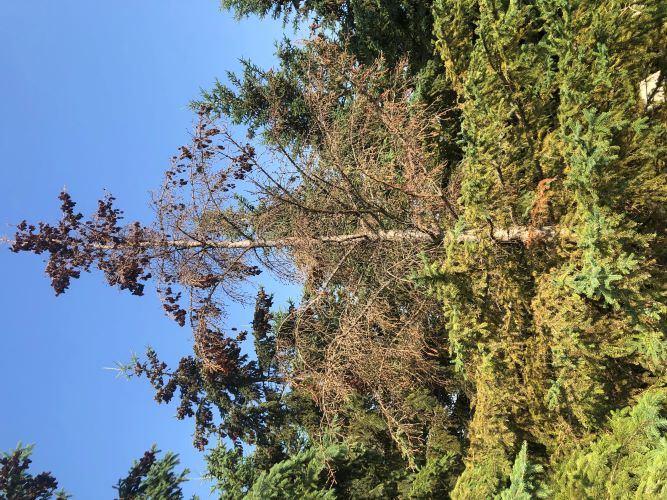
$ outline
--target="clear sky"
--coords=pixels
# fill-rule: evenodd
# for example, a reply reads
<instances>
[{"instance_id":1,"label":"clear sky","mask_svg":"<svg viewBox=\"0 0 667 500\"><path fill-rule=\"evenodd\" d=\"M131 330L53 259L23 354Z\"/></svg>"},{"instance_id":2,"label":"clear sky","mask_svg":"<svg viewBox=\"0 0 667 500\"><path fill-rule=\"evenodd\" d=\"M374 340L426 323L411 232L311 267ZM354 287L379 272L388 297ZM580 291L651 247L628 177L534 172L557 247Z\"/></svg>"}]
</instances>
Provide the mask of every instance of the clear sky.
<instances>
[{"instance_id":1,"label":"clear sky","mask_svg":"<svg viewBox=\"0 0 667 500\"><path fill-rule=\"evenodd\" d=\"M89 211L106 189L114 194L130 219L150 220L149 191L158 187L170 157L187 139L193 117L186 104L230 69L239 69L238 58L244 56L267 68L273 63L273 41L282 36L282 24L266 20L234 21L230 13L219 11L217 0L117 0L111 3L87 0L22 0L2 2L0 9L0 172L0 234L12 235L11 225L21 220L58 222L58 192L65 186L83 211ZM203 470L203 458L191 445L192 422L175 420L175 406L157 406L147 380L123 381L104 369L151 345L171 364L191 352L191 334L163 316L157 297L150 293L141 299L105 286L100 275L84 276L64 295L56 299L44 274L42 258L26 254L16 255L0 247L0 304L2 322L0 328L0 450L12 449L18 441L35 444L33 471L50 470L76 499L112 498L112 486L154 441L161 449L176 451L196 479ZM196 492L207 498L209 485L194 479L183 488L188 495ZM235 307L231 312L230 326L247 324L251 316ZM272 287L284 296L286 292L274 283Z\"/></svg>"}]
</instances>

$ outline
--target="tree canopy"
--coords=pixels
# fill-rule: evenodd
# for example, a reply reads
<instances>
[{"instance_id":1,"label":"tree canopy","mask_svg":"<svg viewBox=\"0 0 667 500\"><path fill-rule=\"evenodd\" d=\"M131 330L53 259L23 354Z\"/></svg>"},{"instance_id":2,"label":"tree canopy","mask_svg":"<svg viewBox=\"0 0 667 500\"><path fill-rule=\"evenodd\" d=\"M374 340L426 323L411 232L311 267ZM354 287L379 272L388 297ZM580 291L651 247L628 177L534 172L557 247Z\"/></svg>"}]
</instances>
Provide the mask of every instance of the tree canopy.
<instances>
[{"instance_id":1,"label":"tree canopy","mask_svg":"<svg viewBox=\"0 0 667 500\"><path fill-rule=\"evenodd\" d=\"M179 463L178 456L168 451L161 459L156 456L161 452L154 445L150 450L146 451L141 459L134 462L127 476L118 480L116 487L118 500L148 500L152 499L181 500L183 496L180 484L187 481L188 469L176 474L174 470ZM0 460L0 500L65 500L72 497L63 489L58 489L58 480L49 472L43 472L33 476L29 471L33 445L23 446L19 443L16 448L10 452L5 452Z\"/></svg>"},{"instance_id":2,"label":"tree canopy","mask_svg":"<svg viewBox=\"0 0 667 500\"><path fill-rule=\"evenodd\" d=\"M63 500L69 498L63 489L58 490L58 480L49 472L43 472L33 475L28 470L32 461L30 457L34 446L23 446L19 443L15 449L10 452L4 452L0 460L0 500L16 500L20 499L33 500L52 499Z\"/></svg>"},{"instance_id":3,"label":"tree canopy","mask_svg":"<svg viewBox=\"0 0 667 500\"><path fill-rule=\"evenodd\" d=\"M141 296L146 281L155 280L167 314L193 330L194 351L171 370L152 349L126 367L127 373L148 378L160 403L180 399L177 418L195 418L194 445L203 450L214 436L207 459L214 490L223 498L657 498L667 493L667 355L666 290L667 112L663 97L667 64L667 3L624 0L459 0L368 2L230 0L222 3L242 17L252 13L311 23L311 38L299 45L284 40L278 47L278 67L266 71L246 60L242 75L229 75L230 87L219 83L192 105L199 117L190 144L180 147L154 200L155 222L124 224L112 196L100 201L97 212L87 219L64 192L59 225L19 223L12 250L49 254L47 271L58 294L83 272L97 267L111 284ZM248 286L264 271L304 285L301 301L281 308L259 287L251 332L229 332L225 324L225 301L247 299ZM235 137L231 123L247 126L247 137ZM254 350L243 347L251 334Z\"/></svg>"}]
</instances>

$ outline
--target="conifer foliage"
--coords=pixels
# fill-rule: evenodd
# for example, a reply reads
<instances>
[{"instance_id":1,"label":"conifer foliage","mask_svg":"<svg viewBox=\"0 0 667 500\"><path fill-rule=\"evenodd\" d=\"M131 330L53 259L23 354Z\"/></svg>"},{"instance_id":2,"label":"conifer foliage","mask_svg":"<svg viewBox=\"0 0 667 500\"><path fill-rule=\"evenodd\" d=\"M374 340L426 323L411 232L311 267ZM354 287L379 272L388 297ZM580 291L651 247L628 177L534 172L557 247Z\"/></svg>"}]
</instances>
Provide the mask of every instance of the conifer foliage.
<instances>
[{"instance_id":1,"label":"conifer foliage","mask_svg":"<svg viewBox=\"0 0 667 500\"><path fill-rule=\"evenodd\" d=\"M157 457L159 451L154 444L140 459L134 462L126 477L120 479L115 487L119 500L146 500L150 499L183 500L183 495L180 484L187 480L188 469L186 469L178 473L173 470L179 463L178 455L168 451L161 459Z\"/></svg>"},{"instance_id":2,"label":"conifer foliage","mask_svg":"<svg viewBox=\"0 0 667 500\"><path fill-rule=\"evenodd\" d=\"M166 452L162 458L158 458L159 451L154 445L138 460L134 462L127 475L114 486L118 500L150 500L154 499L177 500L183 499L181 484L187 480L188 469L178 473L174 470L179 464L178 454ZM62 489L58 489L58 482L50 472L44 472L34 475L29 472L33 445L23 446L19 443L16 449L4 454L0 460L0 500L65 500L72 497Z\"/></svg>"},{"instance_id":3,"label":"conifer foliage","mask_svg":"<svg viewBox=\"0 0 667 500\"><path fill-rule=\"evenodd\" d=\"M32 461L30 457L34 446L23 446L19 443L18 447L10 452L5 452L0 459L0 500L47 500L53 498L60 500L64 500L70 497L62 489L58 490L58 482L50 472L42 472L36 475L31 474L28 470Z\"/></svg>"},{"instance_id":4,"label":"conifer foliage","mask_svg":"<svg viewBox=\"0 0 667 500\"><path fill-rule=\"evenodd\" d=\"M242 16L252 13L314 20L311 39L299 46L284 41L278 48L279 68L266 71L246 61L242 76L230 75L231 87L219 84L195 105L200 117L191 143L174 157L156 204L157 224L120 226L110 197L100 203L98 213L85 222L66 193L61 195L63 218L59 225L20 223L13 250L51 254L48 271L57 294L95 265L115 284L140 296L146 280L157 279L167 314L193 327L194 353L172 370L151 350L127 369L150 380L160 403L179 396L178 418L195 418L195 445L203 449L212 435L220 439L207 455L209 477L221 498L659 498L667 495L667 163L667 107L663 101L667 66L667 3L626 0L458 0L367 2L230 0L222 3ZM248 355L247 333L224 333L224 299L243 299L240 288L263 269L305 285L302 300L280 311L262 288L258 293L252 328L254 354ZM247 126L249 142L235 138L219 117Z\"/></svg>"},{"instance_id":5,"label":"conifer foliage","mask_svg":"<svg viewBox=\"0 0 667 500\"><path fill-rule=\"evenodd\" d=\"M634 404L650 388L664 385L666 300L663 275L665 212L665 109L642 101L638 84L655 71L665 71L664 45L656 41L665 39L665 5L660 2L639 5L631 2L484 1L458 2L438 1L435 6L437 43L450 81L459 96L464 157L458 167L461 176L460 227L501 227L515 224L559 226L559 239L549 243L536 239L523 246L501 245L490 238L464 244L446 243L444 259L428 267L423 275L444 306L450 349L462 376L474 386L467 467L453 492L459 498L489 497L510 472L512 457L523 439L536 457L555 468L564 455L604 427L612 411Z\"/></svg>"}]
</instances>

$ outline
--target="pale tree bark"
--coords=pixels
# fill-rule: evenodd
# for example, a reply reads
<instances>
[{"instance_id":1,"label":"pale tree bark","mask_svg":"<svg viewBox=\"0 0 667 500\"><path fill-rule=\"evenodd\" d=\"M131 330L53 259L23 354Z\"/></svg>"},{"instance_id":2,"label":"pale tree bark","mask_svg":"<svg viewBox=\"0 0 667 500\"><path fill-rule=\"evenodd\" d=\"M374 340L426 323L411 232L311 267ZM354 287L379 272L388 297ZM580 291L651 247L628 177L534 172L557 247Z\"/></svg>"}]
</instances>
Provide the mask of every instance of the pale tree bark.
<instances>
[{"instance_id":1,"label":"pale tree bark","mask_svg":"<svg viewBox=\"0 0 667 500\"><path fill-rule=\"evenodd\" d=\"M137 246L148 249L152 248L193 249L207 248L247 250L259 249L292 248L308 247L314 245L320 245L341 246L366 242L387 243L438 244L444 241L448 233L443 231L435 233L416 230L379 230L337 235L314 237L290 237L271 239L213 240L184 239L143 241L131 244L121 241L114 245L92 244L94 248L102 250L120 249L126 246ZM559 235L565 236L570 234L570 231L550 226L537 227L523 226L512 226L506 229L494 229L488 233L490 239L498 243L520 243L527 244L532 241L549 241ZM466 230L456 236L457 243L478 242L482 240L485 233L477 230ZM3 243L14 245L14 240L3 239Z\"/></svg>"}]
</instances>

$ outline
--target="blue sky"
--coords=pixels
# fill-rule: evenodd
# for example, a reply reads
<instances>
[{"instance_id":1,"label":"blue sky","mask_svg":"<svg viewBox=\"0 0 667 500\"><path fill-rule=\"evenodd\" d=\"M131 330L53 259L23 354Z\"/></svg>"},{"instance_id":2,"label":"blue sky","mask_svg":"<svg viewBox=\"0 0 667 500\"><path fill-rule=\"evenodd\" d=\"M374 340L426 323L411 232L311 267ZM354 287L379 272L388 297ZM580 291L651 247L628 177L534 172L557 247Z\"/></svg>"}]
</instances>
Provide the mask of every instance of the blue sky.
<instances>
[{"instance_id":1,"label":"blue sky","mask_svg":"<svg viewBox=\"0 0 667 500\"><path fill-rule=\"evenodd\" d=\"M230 69L239 69L238 57L247 57L264 67L273 65L273 42L282 36L282 24L268 20L234 21L230 13L219 11L217 0L119 0L111 3L82 0L21 0L0 6L0 140L2 181L0 185L0 234L12 235L11 225L23 219L58 221L58 192L65 186L83 211L89 211L106 189L114 194L129 219L150 220L149 190L158 188L170 156L186 141L193 117L186 104ZM18 441L35 444L34 471L50 470L75 498L112 498L114 484L154 441L162 449L177 452L195 479L203 470L203 458L191 445L192 422L174 419L175 406L158 406L146 380L124 381L105 369L150 345L171 364L191 352L191 335L163 315L156 295L148 294L141 299L105 286L100 275L84 276L64 295L56 299L44 274L42 257L0 250L0 303L2 322L0 328L0 450L12 449ZM250 314L235 306L230 313L230 326L248 324ZM185 485L186 494L196 492L207 498L209 486L196 479ZM269 287L284 297L287 290L272 282Z\"/></svg>"}]
</instances>

